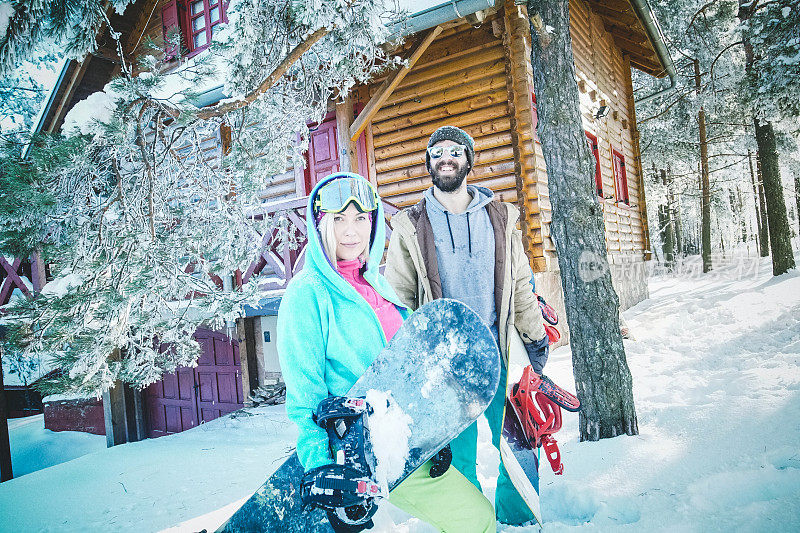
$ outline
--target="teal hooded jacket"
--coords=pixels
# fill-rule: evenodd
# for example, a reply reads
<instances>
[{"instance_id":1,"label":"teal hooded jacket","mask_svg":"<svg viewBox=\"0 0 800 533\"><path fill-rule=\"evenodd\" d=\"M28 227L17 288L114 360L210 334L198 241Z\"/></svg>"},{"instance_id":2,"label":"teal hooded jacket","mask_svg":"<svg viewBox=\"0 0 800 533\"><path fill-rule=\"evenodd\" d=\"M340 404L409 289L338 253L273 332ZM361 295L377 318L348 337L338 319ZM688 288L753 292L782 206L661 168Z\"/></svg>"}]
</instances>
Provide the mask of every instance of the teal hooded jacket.
<instances>
[{"instance_id":1,"label":"teal hooded jacket","mask_svg":"<svg viewBox=\"0 0 800 533\"><path fill-rule=\"evenodd\" d=\"M288 417L299 427L297 454L306 471L333 462L329 449L327 433L313 422L312 415L319 403L329 396L344 396L387 344L383 330L376 314L368 303L334 268L335 258L329 260L323 249L312 206L318 190L337 176L363 177L348 173L337 173L323 179L310 194L306 212L308 242L304 267L288 284L279 309L277 325L277 347L281 369L286 386L286 409ZM380 295L397 306L405 319L409 314L378 268L383 255L386 238L383 205L379 202L377 212L373 213L373 228L365 279Z\"/></svg>"}]
</instances>

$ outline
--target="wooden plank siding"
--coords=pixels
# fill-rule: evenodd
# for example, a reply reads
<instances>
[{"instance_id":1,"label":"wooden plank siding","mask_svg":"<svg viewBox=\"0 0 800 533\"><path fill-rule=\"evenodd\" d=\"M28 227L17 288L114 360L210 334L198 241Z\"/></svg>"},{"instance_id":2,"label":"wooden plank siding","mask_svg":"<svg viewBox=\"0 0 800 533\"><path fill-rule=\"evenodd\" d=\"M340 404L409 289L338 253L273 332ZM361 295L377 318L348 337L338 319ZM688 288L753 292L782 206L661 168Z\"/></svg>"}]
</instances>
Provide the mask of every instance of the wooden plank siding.
<instances>
[{"instance_id":1,"label":"wooden plank siding","mask_svg":"<svg viewBox=\"0 0 800 533\"><path fill-rule=\"evenodd\" d=\"M600 16L592 12L583 0L572 0L570 4L571 33L576 66L576 73L581 89L581 109L585 130L597 136L604 196L601 202L606 226L606 241L610 256L628 255L640 258L649 245L646 229L641 167L638 148L638 134L636 127L629 59L623 54ZM612 149L624 156L630 206L617 202L619 195L615 188L612 158ZM609 105L610 113L604 119L594 119L593 113L599 105Z\"/></svg>"}]
</instances>

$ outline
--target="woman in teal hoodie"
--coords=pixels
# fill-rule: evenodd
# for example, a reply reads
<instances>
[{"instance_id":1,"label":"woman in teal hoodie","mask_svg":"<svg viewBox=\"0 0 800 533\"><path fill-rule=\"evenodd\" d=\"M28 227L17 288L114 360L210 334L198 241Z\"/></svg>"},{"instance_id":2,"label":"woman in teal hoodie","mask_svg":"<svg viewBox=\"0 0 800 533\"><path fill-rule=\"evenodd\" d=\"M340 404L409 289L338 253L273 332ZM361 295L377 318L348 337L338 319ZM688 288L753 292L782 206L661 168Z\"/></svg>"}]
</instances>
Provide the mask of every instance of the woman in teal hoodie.
<instances>
[{"instance_id":1,"label":"woman in teal hoodie","mask_svg":"<svg viewBox=\"0 0 800 533\"><path fill-rule=\"evenodd\" d=\"M287 415L298 427L297 455L306 471L333 463L326 432L314 423L311 416L321 401L330 396L344 396L382 350L408 313L378 268L384 252L385 234L383 206L372 185L360 175L348 173L336 173L321 180L310 194L306 212L308 242L303 270L291 280L282 299L278 315L277 346L282 371L287 388L286 405ZM446 532L494 532L496 527L493 509L487 499L453 467L432 475L430 461L412 474L391 492L389 499L394 505ZM343 526L331 523L338 530Z\"/></svg>"}]
</instances>

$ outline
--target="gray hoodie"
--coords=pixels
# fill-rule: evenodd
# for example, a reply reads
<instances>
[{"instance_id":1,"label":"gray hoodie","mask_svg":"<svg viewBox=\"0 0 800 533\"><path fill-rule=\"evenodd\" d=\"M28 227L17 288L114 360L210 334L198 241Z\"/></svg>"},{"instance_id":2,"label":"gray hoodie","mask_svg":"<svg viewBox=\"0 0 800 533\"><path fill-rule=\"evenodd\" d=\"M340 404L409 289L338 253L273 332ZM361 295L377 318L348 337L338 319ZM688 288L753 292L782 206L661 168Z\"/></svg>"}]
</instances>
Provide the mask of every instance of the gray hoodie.
<instances>
[{"instance_id":1,"label":"gray hoodie","mask_svg":"<svg viewBox=\"0 0 800 533\"><path fill-rule=\"evenodd\" d=\"M495 246L493 229L485 207L494 197L493 192L487 188L468 185L467 187L472 199L465 212L460 214L448 213L445 208L434 196L432 186L424 193L426 210L432 226L442 290L442 297L458 300L466 304L478 314L487 326L492 327L496 320L495 298L494 294Z\"/></svg>"}]
</instances>

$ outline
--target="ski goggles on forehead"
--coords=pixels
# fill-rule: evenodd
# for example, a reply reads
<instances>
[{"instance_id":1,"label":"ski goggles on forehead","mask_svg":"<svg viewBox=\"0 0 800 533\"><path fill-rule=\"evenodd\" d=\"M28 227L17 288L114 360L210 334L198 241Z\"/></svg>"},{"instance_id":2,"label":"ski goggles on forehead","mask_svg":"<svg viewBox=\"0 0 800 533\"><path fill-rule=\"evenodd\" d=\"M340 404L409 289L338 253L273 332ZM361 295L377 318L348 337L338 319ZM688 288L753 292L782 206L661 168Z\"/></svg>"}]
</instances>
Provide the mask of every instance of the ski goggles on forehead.
<instances>
[{"instance_id":1,"label":"ski goggles on forehead","mask_svg":"<svg viewBox=\"0 0 800 533\"><path fill-rule=\"evenodd\" d=\"M466 148L465 146L460 144L444 146L433 146L427 148L427 152L431 159L437 159L443 156L445 153L447 151L451 157L457 158L462 156L465 152Z\"/></svg>"},{"instance_id":2,"label":"ski goggles on forehead","mask_svg":"<svg viewBox=\"0 0 800 533\"><path fill-rule=\"evenodd\" d=\"M354 202L362 212L370 212L377 209L379 200L377 192L371 184L363 179L350 177L341 177L330 182L322 187L317 193L314 205L317 212L336 213L343 211L349 203Z\"/></svg>"}]
</instances>

